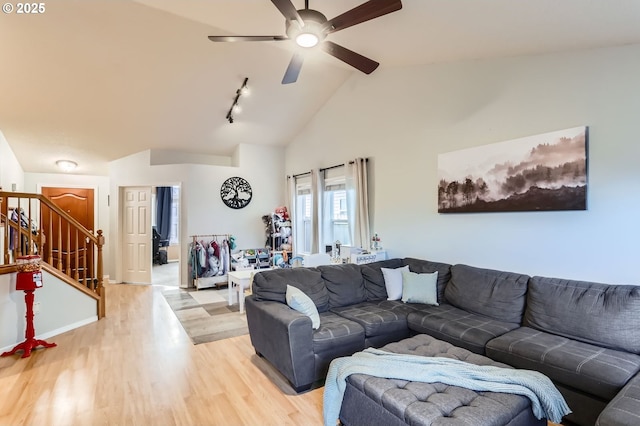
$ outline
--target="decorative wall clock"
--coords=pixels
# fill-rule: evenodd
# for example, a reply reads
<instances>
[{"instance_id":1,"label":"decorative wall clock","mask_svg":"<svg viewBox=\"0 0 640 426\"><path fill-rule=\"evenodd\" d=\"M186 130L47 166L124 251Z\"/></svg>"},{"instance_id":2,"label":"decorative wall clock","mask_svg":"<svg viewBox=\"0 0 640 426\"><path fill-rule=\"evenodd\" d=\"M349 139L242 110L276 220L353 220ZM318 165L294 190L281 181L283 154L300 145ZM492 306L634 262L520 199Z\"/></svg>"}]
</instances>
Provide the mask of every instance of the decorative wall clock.
<instances>
[{"instance_id":1,"label":"decorative wall clock","mask_svg":"<svg viewBox=\"0 0 640 426\"><path fill-rule=\"evenodd\" d=\"M235 209L239 209L248 205L252 197L252 189L248 181L240 177L231 177L224 181L220 190L220 195L223 202L229 207Z\"/></svg>"}]
</instances>

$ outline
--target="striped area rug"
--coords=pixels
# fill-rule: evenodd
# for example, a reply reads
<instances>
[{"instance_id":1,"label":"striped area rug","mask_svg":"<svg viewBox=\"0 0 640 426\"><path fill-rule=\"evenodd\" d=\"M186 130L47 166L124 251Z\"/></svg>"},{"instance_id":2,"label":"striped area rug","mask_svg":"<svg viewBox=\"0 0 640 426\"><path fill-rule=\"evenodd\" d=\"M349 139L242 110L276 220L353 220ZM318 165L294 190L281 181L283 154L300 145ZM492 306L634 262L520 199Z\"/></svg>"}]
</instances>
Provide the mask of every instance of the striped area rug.
<instances>
[{"instance_id":1,"label":"striped area rug","mask_svg":"<svg viewBox=\"0 0 640 426\"><path fill-rule=\"evenodd\" d=\"M239 312L239 307L237 303L229 307L227 299L228 290L211 288L194 291L179 289L164 290L162 294L194 344L200 344L248 334L246 315Z\"/></svg>"}]
</instances>

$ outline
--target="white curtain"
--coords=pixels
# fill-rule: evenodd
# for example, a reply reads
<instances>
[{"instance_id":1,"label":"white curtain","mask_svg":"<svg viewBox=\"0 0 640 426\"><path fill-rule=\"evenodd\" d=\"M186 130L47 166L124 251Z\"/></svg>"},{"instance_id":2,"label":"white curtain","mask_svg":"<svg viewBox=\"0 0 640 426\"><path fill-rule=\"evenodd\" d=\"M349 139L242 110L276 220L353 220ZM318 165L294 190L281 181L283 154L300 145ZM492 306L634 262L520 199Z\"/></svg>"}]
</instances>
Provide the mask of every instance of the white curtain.
<instances>
[{"instance_id":1,"label":"white curtain","mask_svg":"<svg viewBox=\"0 0 640 426\"><path fill-rule=\"evenodd\" d=\"M349 224L354 247L361 247L369 250L371 237L370 230L368 192L368 171L366 159L360 158L356 158L354 161L349 163L346 179L347 189L347 196L349 219Z\"/></svg>"},{"instance_id":2,"label":"white curtain","mask_svg":"<svg viewBox=\"0 0 640 426\"><path fill-rule=\"evenodd\" d=\"M311 218L312 222L312 236L311 253L324 253L321 249L322 242L321 240L323 219L322 218L322 201L324 198L324 171L319 169L312 169L311 174L312 210Z\"/></svg>"},{"instance_id":3,"label":"white curtain","mask_svg":"<svg viewBox=\"0 0 640 426\"><path fill-rule=\"evenodd\" d=\"M286 176L285 183L285 206L287 209L292 227L293 230L295 230L296 200L296 180L295 176ZM294 249L294 256L296 252L296 244L294 244L293 251Z\"/></svg>"},{"instance_id":4,"label":"white curtain","mask_svg":"<svg viewBox=\"0 0 640 426\"><path fill-rule=\"evenodd\" d=\"M321 216L322 230L320 242L320 253L325 253L326 248L325 247L326 244L332 244L336 241L332 241L333 237L332 226L332 196L331 192L327 190L326 172L322 183L323 195L321 199L322 203L320 211Z\"/></svg>"}]
</instances>

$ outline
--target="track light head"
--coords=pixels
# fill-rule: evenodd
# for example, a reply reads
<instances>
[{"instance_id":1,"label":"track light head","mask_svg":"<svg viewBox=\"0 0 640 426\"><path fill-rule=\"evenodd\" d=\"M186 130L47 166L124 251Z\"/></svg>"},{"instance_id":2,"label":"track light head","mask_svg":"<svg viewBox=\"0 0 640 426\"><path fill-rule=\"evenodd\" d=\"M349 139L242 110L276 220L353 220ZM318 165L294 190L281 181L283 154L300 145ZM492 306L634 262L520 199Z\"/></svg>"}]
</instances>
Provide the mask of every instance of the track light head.
<instances>
[{"instance_id":1,"label":"track light head","mask_svg":"<svg viewBox=\"0 0 640 426\"><path fill-rule=\"evenodd\" d=\"M240 88L236 90L236 95L229 110L228 111L226 117L227 121L231 124L234 122L233 113L240 113L242 109L239 104L239 100L242 95L247 95L249 92L247 84L248 82L248 77L245 78Z\"/></svg>"}]
</instances>

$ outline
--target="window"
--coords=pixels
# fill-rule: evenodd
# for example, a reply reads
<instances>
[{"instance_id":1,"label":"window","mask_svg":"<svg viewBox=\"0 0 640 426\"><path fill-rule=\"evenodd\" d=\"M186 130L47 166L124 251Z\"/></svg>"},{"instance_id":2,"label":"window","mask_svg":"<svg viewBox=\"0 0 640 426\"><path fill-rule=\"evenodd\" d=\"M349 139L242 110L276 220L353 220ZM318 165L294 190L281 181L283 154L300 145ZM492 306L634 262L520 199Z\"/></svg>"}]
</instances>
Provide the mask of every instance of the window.
<instances>
[{"instance_id":1,"label":"window","mask_svg":"<svg viewBox=\"0 0 640 426\"><path fill-rule=\"evenodd\" d=\"M296 178L293 232L294 236L294 249L297 254L308 254L318 252L324 252L324 247L333 246L337 240L342 245L354 245L354 221L353 212L349 210L354 208L353 198L354 190L348 187L348 182L345 167L338 166L327 169L322 174L322 193L315 196L312 175ZM314 200L318 200L320 206L314 206ZM320 247L313 247L316 243Z\"/></svg>"},{"instance_id":2,"label":"window","mask_svg":"<svg viewBox=\"0 0 640 426\"><path fill-rule=\"evenodd\" d=\"M312 252L311 248L312 240L312 219L311 215L312 209L312 198L310 184L301 184L296 186L296 213L294 217L296 222L294 230L295 244L295 252L308 254Z\"/></svg>"},{"instance_id":3,"label":"window","mask_svg":"<svg viewBox=\"0 0 640 426\"><path fill-rule=\"evenodd\" d=\"M351 245L351 241L348 216L347 203L347 196L344 178L338 178L325 181L325 201L323 211L323 217L325 218L323 230L323 245L327 246L332 245L337 241L345 245Z\"/></svg>"}]
</instances>

